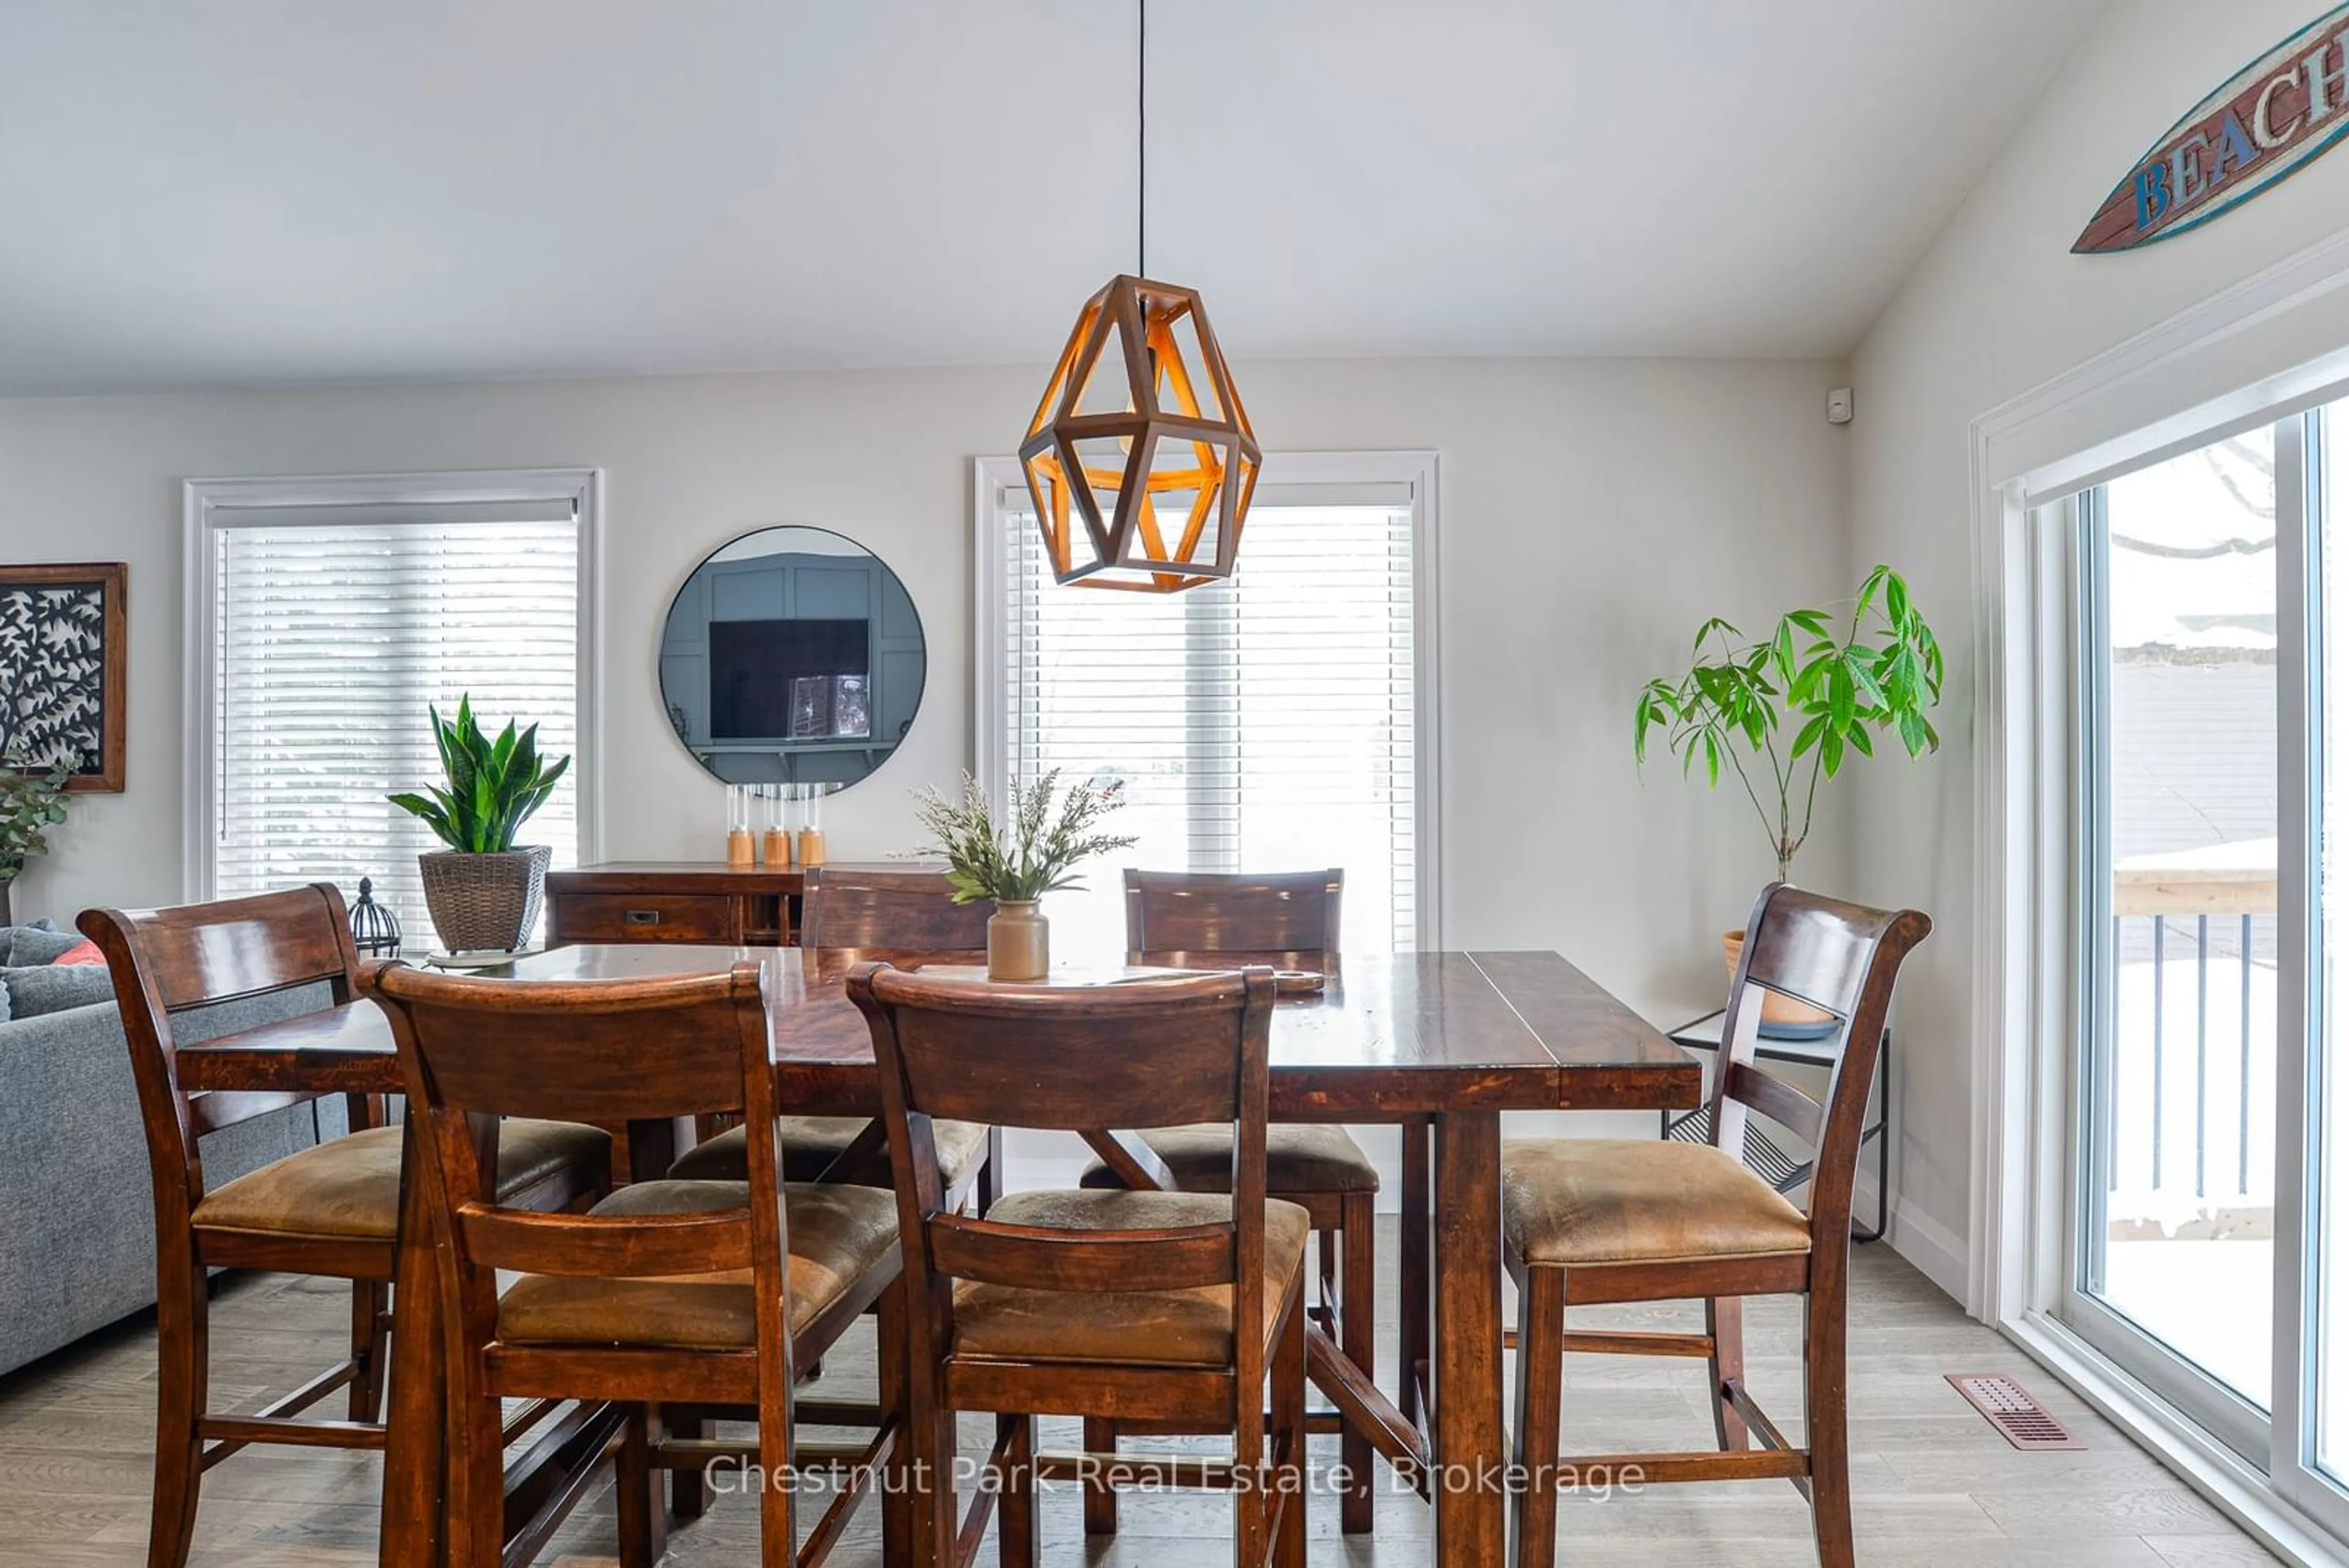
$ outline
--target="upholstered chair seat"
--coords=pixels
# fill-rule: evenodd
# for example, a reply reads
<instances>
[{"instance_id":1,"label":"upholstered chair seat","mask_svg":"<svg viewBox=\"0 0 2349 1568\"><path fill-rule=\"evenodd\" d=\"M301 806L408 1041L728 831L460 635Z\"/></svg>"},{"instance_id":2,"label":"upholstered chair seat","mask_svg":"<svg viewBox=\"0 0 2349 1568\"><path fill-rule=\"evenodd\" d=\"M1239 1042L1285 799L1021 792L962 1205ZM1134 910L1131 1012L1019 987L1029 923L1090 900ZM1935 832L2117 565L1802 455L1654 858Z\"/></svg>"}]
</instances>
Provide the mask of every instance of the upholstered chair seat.
<instances>
[{"instance_id":1,"label":"upholstered chair seat","mask_svg":"<svg viewBox=\"0 0 2349 1568\"><path fill-rule=\"evenodd\" d=\"M283 1234L390 1241L398 1233L403 1132L396 1126L365 1129L303 1150L230 1181L207 1194L191 1211L197 1231ZM499 1138L499 1190L502 1198L515 1199L568 1173L576 1175L580 1193L600 1189L609 1168L611 1137L601 1128L568 1123L512 1119L502 1125Z\"/></svg>"},{"instance_id":2,"label":"upholstered chair seat","mask_svg":"<svg viewBox=\"0 0 2349 1568\"><path fill-rule=\"evenodd\" d=\"M1809 1221L1800 1210L1738 1160L1716 1147L1664 1141L1564 1138L1508 1142L1503 1152L1504 1238L1531 1265L1568 1267L1807 1253L1811 1245Z\"/></svg>"},{"instance_id":3,"label":"upholstered chair seat","mask_svg":"<svg viewBox=\"0 0 2349 1568\"><path fill-rule=\"evenodd\" d=\"M1101 1362L1121 1365L1228 1366L1235 1355L1233 1287L1226 1285L1158 1291L1071 1292L1025 1289L964 1280L955 1285L956 1356L1014 1362ZM1112 1190L1016 1192L999 1200L985 1217L991 1221L1041 1229L1080 1231L1154 1230L1230 1222L1233 1199L1214 1195ZM1283 1201L1267 1201L1263 1315L1268 1336L1281 1324L1281 1303L1299 1275L1311 1225L1306 1210Z\"/></svg>"},{"instance_id":4,"label":"upholstered chair seat","mask_svg":"<svg viewBox=\"0 0 2349 1568\"><path fill-rule=\"evenodd\" d=\"M751 1271L746 1268L713 1273L637 1279L523 1274L500 1298L497 1334L508 1344L679 1346L704 1349L751 1349L757 1345ZM797 1334L831 1308L897 1247L895 1199L887 1191L861 1186L790 1184L785 1188L790 1328ZM624 1187L589 1210L591 1218L630 1218L742 1210L750 1200L748 1183L709 1180L659 1180Z\"/></svg>"}]
</instances>

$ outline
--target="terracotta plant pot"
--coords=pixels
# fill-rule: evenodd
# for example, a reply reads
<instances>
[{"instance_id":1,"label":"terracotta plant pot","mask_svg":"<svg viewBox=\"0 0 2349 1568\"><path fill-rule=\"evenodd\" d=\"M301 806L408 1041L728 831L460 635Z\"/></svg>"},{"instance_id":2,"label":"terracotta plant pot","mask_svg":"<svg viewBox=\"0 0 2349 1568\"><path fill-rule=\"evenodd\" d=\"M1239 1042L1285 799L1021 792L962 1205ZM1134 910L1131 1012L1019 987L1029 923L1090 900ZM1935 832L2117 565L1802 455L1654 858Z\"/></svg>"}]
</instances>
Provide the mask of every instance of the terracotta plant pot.
<instances>
[{"instance_id":1,"label":"terracotta plant pot","mask_svg":"<svg viewBox=\"0 0 2349 1568\"><path fill-rule=\"evenodd\" d=\"M1766 1030L1810 1032L1835 1023L1835 1015L1778 992L1765 990L1761 1023ZM1741 957L1744 934L1742 929L1723 932L1723 942L1727 969L1733 978Z\"/></svg>"},{"instance_id":2,"label":"terracotta plant pot","mask_svg":"<svg viewBox=\"0 0 2349 1568\"><path fill-rule=\"evenodd\" d=\"M425 900L439 939L450 951L512 951L523 946L538 921L552 848L539 845L489 855L444 850L425 853L419 857Z\"/></svg>"},{"instance_id":3,"label":"terracotta plant pot","mask_svg":"<svg viewBox=\"0 0 2349 1568\"><path fill-rule=\"evenodd\" d=\"M988 922L988 978L996 981L1020 982L1041 981L1049 972L1049 921L1040 914L1037 901L997 901L996 910Z\"/></svg>"}]
</instances>

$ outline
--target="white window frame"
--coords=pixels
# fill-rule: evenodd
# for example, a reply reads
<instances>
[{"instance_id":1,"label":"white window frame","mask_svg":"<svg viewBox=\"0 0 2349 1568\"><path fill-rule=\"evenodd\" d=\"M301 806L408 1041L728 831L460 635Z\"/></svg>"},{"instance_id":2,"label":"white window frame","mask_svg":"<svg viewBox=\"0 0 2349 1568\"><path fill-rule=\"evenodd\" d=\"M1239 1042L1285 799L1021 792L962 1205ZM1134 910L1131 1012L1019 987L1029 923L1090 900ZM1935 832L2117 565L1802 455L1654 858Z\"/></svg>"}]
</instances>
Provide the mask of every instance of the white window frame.
<instances>
[{"instance_id":1,"label":"white window frame","mask_svg":"<svg viewBox=\"0 0 2349 1568\"><path fill-rule=\"evenodd\" d=\"M2271 1550L2298 1563L2339 1563L2341 1526L2330 1498L2290 1495L2271 1479L2282 1466L2246 1460L2059 1318L2071 1272L2068 1220L2075 1203L2071 1141L2075 1125L2068 1049L2076 1032L2081 811L2076 787L2075 507L2069 497L2112 476L2349 396L2349 346L2310 358L2312 348L2349 345L2349 231L2292 256L1971 421L1970 431L1975 552L1973 1086L1966 1307L2025 1349ZM2288 839L2306 815L2305 745L2280 726L2279 827ZM2296 1266L2278 1274L2278 1330L2297 1337L2302 1292ZM2280 854L2280 909L2306 904L2297 857ZM2306 997L2285 985L2279 995L2279 1029L2298 1040ZM2301 661L2280 647L2279 701L2300 701ZM2292 1439L2295 1391L2275 1389L2277 1443ZM2279 927L2282 943L2306 940L2305 920Z\"/></svg>"},{"instance_id":2,"label":"white window frame","mask_svg":"<svg viewBox=\"0 0 2349 1568\"><path fill-rule=\"evenodd\" d=\"M1414 752L1414 889L1418 948L1439 950L1442 944L1440 566L1437 453L1432 451L1267 453L1259 479L1261 486L1408 486L1412 514ZM973 460L974 631L973 680L974 775L998 795L1009 775L1007 690L1003 633L1006 493L1025 496L1025 479L1015 457L982 456ZM1243 535L1237 572L1246 572L1247 545Z\"/></svg>"},{"instance_id":3,"label":"white window frame","mask_svg":"<svg viewBox=\"0 0 2349 1568\"><path fill-rule=\"evenodd\" d=\"M604 858L601 815L603 658L600 557L603 471L587 467L418 473L191 479L183 482L183 886L187 898L202 902L216 897L212 855L215 801L217 536L226 510L247 519L273 508L417 504L570 503L577 521L578 617L576 778L579 856L583 864Z\"/></svg>"}]
</instances>

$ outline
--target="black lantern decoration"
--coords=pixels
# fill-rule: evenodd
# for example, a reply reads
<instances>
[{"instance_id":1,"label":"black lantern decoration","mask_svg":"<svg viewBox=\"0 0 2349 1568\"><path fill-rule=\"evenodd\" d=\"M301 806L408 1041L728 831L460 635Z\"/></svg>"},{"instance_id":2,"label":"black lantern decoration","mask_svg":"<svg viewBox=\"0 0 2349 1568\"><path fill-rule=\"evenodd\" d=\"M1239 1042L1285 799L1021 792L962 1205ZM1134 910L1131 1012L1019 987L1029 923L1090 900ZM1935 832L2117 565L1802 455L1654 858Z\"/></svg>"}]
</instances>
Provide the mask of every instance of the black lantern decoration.
<instances>
[{"instance_id":1,"label":"black lantern decoration","mask_svg":"<svg viewBox=\"0 0 2349 1568\"><path fill-rule=\"evenodd\" d=\"M349 912L355 947L362 957L395 958L400 953L402 938L398 923L393 910L373 898L371 877L361 877L357 900Z\"/></svg>"}]
</instances>

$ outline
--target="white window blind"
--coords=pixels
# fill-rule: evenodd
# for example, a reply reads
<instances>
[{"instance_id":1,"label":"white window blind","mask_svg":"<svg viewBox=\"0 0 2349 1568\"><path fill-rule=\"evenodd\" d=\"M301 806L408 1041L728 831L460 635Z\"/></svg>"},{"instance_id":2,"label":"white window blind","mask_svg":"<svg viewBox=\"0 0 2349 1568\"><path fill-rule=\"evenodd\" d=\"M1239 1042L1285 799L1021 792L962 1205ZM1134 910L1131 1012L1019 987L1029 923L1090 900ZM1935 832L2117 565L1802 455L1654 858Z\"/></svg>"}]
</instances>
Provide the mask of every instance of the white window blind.
<instances>
[{"instance_id":1,"label":"white window blind","mask_svg":"<svg viewBox=\"0 0 2349 1568\"><path fill-rule=\"evenodd\" d=\"M511 718L538 724L542 753L574 753L578 742L579 527L567 501L222 510L212 517L212 893L226 898L330 879L353 898L361 876L373 877L377 898L395 909L410 949L431 942L416 856L440 846L424 825L385 798L441 779L427 705L450 714L463 694L492 734ZM523 831L522 843L551 845L556 867L578 860L577 763Z\"/></svg>"},{"instance_id":2,"label":"white window blind","mask_svg":"<svg viewBox=\"0 0 2349 1568\"><path fill-rule=\"evenodd\" d=\"M1346 877L1342 939L1350 951L1407 950L1417 935L1413 515L1407 485L1260 487L1232 579L1168 597L1056 586L1023 491L1003 493L1003 753L1013 776L1029 783L1057 767L1070 779L1123 780L1127 805L1109 826L1141 842L1085 868L1085 888L1050 899L1055 955L1081 962L1118 962L1123 953L1122 867L1258 873L1341 867Z\"/></svg>"}]
</instances>

